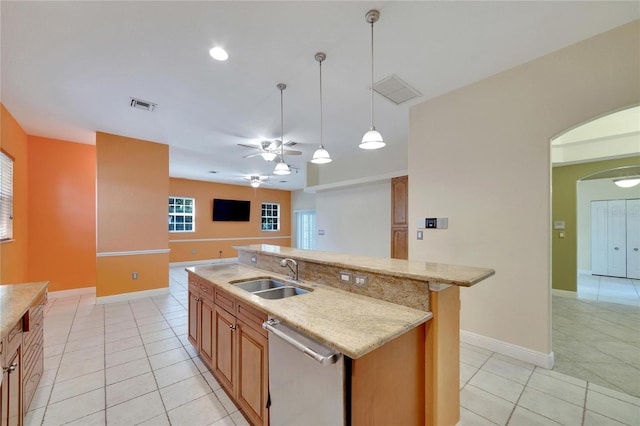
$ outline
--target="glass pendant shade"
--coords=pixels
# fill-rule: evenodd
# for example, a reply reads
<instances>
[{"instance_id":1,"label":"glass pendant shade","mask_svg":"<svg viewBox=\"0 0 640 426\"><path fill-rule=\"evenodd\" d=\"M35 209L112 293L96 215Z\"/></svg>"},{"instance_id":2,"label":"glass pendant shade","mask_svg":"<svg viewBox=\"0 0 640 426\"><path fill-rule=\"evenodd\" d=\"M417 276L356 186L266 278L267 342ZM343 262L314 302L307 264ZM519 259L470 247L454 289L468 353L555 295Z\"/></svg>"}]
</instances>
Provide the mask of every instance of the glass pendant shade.
<instances>
[{"instance_id":1,"label":"glass pendant shade","mask_svg":"<svg viewBox=\"0 0 640 426\"><path fill-rule=\"evenodd\" d=\"M250 183L251 187L256 188L260 186L260 182L258 181L253 181Z\"/></svg>"},{"instance_id":2,"label":"glass pendant shade","mask_svg":"<svg viewBox=\"0 0 640 426\"><path fill-rule=\"evenodd\" d=\"M260 154L265 161L272 161L276 158L277 154L272 152L264 152Z\"/></svg>"},{"instance_id":3,"label":"glass pendant shade","mask_svg":"<svg viewBox=\"0 0 640 426\"><path fill-rule=\"evenodd\" d=\"M374 127L365 133L359 146L361 149L365 149L372 150L382 148L387 144L383 140L382 136Z\"/></svg>"},{"instance_id":4,"label":"glass pendant shade","mask_svg":"<svg viewBox=\"0 0 640 426\"><path fill-rule=\"evenodd\" d=\"M291 173L289 166L286 163L282 162L278 162L276 165L273 173L277 175L287 175Z\"/></svg>"},{"instance_id":5,"label":"glass pendant shade","mask_svg":"<svg viewBox=\"0 0 640 426\"><path fill-rule=\"evenodd\" d=\"M640 184L640 177L635 177L633 178L629 178L615 179L614 182L618 187L625 188L630 188Z\"/></svg>"},{"instance_id":6,"label":"glass pendant shade","mask_svg":"<svg viewBox=\"0 0 640 426\"><path fill-rule=\"evenodd\" d=\"M314 153L311 162L315 164L324 164L328 163L332 161L328 152L324 147L319 147Z\"/></svg>"}]
</instances>

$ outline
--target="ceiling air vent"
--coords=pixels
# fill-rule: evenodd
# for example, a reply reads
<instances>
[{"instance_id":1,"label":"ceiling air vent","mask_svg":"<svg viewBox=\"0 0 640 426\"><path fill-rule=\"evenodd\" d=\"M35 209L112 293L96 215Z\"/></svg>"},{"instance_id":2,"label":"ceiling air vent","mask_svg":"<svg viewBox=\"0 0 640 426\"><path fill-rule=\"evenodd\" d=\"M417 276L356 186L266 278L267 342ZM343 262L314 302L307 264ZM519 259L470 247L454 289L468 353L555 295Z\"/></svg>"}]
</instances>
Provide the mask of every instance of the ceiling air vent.
<instances>
[{"instance_id":1,"label":"ceiling air vent","mask_svg":"<svg viewBox=\"0 0 640 426\"><path fill-rule=\"evenodd\" d=\"M139 99L134 98L130 98L130 106L134 108L140 109L148 111L153 111L157 106L157 104Z\"/></svg>"},{"instance_id":2,"label":"ceiling air vent","mask_svg":"<svg viewBox=\"0 0 640 426\"><path fill-rule=\"evenodd\" d=\"M394 74L393 74L375 83L373 88L376 92L398 105L409 100L422 96L423 95L407 83Z\"/></svg>"}]
</instances>

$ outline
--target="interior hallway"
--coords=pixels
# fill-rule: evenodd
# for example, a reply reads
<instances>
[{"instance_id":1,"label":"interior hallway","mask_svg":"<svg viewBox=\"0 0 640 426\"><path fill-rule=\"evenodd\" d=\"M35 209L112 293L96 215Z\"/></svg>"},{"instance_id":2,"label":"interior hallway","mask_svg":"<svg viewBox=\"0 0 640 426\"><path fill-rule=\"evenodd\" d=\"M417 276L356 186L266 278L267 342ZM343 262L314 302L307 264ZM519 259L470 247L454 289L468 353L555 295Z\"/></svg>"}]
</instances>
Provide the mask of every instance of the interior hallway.
<instances>
[{"instance_id":1,"label":"interior hallway","mask_svg":"<svg viewBox=\"0 0 640 426\"><path fill-rule=\"evenodd\" d=\"M24 425L153 425L212 425L227 426L247 424L244 418L197 356L187 339L187 274L181 266L170 270L170 294L161 296L105 305L95 305L95 295L50 299L45 309L45 370ZM640 425L640 399L582 380L541 368L473 346L461 344L461 425L596 425Z\"/></svg>"}]
</instances>

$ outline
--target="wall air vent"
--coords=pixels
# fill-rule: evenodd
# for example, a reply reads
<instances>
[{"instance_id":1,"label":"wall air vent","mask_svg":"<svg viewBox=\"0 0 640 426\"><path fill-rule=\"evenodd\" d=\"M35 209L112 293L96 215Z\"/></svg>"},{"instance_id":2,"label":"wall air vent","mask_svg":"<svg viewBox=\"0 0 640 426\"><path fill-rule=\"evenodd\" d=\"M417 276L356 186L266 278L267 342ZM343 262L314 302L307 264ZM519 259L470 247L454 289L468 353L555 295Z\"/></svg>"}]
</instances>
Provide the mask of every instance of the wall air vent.
<instances>
[{"instance_id":1,"label":"wall air vent","mask_svg":"<svg viewBox=\"0 0 640 426\"><path fill-rule=\"evenodd\" d=\"M398 105L409 100L422 96L422 94L407 83L394 74L393 74L375 83L373 88L376 92Z\"/></svg>"},{"instance_id":2,"label":"wall air vent","mask_svg":"<svg viewBox=\"0 0 640 426\"><path fill-rule=\"evenodd\" d=\"M148 111L153 111L157 106L157 104L139 99L134 98L130 98L130 106L134 108L140 109Z\"/></svg>"}]
</instances>

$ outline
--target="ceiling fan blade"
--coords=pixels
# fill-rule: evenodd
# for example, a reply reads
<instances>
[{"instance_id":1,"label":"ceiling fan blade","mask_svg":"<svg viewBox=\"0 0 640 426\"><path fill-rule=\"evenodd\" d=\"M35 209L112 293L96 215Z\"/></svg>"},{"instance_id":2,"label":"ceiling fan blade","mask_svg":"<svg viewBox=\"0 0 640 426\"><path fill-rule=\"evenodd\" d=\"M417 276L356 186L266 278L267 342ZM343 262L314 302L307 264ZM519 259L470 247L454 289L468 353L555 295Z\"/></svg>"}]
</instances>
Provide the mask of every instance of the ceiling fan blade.
<instances>
[{"instance_id":1,"label":"ceiling fan blade","mask_svg":"<svg viewBox=\"0 0 640 426\"><path fill-rule=\"evenodd\" d=\"M286 148L287 147L290 147L295 146L299 144L300 143L292 140L290 140L288 141L284 144Z\"/></svg>"},{"instance_id":2,"label":"ceiling fan blade","mask_svg":"<svg viewBox=\"0 0 640 426\"><path fill-rule=\"evenodd\" d=\"M247 158L251 158L256 156L260 156L262 153L260 152L256 152L258 153L249 154L242 157L243 159Z\"/></svg>"},{"instance_id":3,"label":"ceiling fan blade","mask_svg":"<svg viewBox=\"0 0 640 426\"><path fill-rule=\"evenodd\" d=\"M301 155L302 153L301 151L291 150L284 150L284 154L287 155Z\"/></svg>"},{"instance_id":4,"label":"ceiling fan blade","mask_svg":"<svg viewBox=\"0 0 640 426\"><path fill-rule=\"evenodd\" d=\"M262 148L259 146L251 145L239 143L239 144L236 145L247 148L256 149L260 150Z\"/></svg>"}]
</instances>

